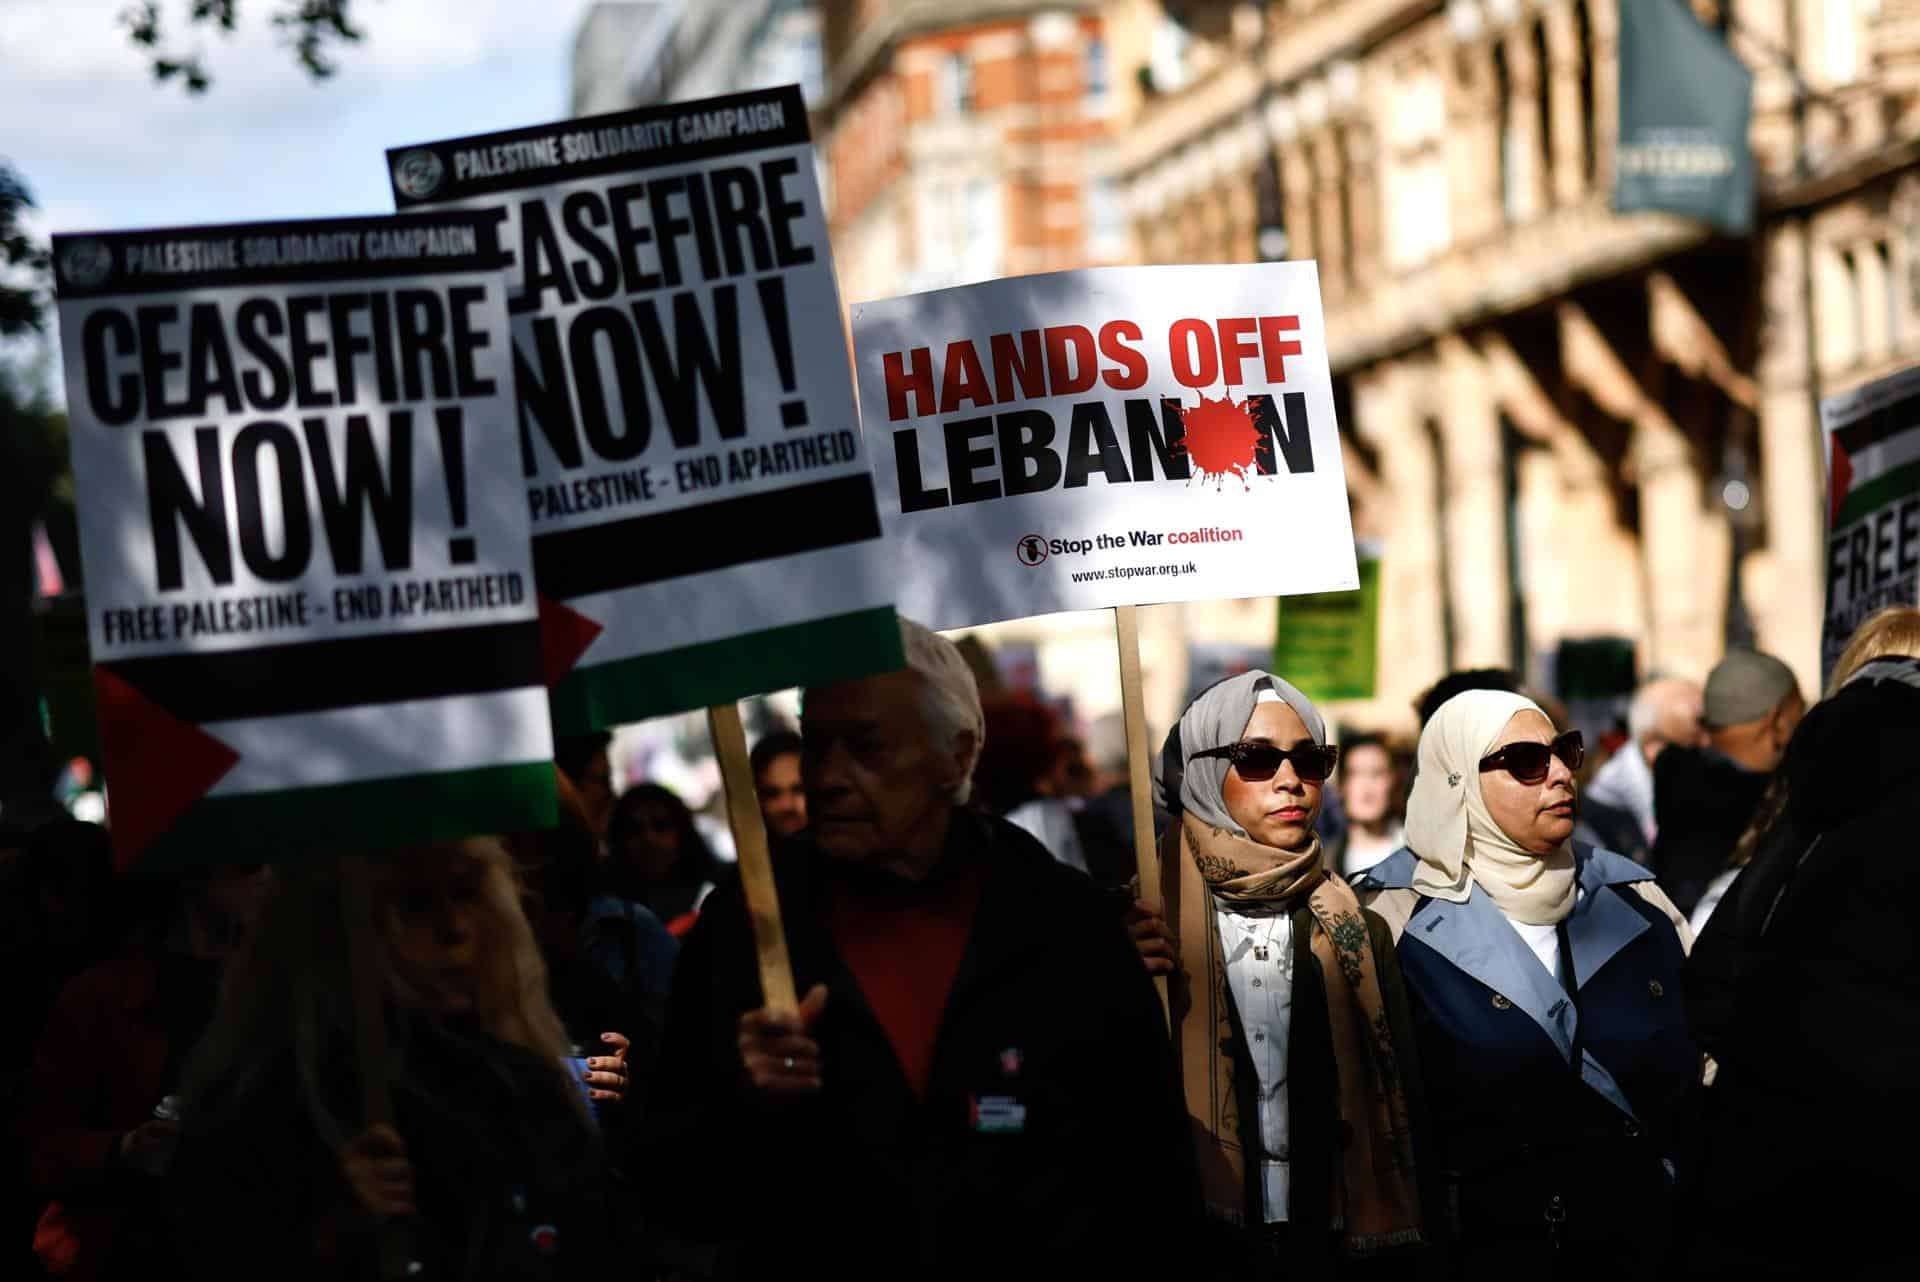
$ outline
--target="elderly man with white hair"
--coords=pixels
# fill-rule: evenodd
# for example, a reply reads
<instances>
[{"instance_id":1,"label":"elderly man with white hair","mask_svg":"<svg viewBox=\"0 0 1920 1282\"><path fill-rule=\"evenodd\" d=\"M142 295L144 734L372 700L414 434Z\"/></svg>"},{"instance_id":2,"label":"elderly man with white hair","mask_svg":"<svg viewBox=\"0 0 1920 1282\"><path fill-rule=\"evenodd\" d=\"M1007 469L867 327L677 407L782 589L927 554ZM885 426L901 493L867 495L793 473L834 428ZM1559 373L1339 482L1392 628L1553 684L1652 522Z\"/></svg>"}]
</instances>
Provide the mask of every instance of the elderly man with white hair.
<instances>
[{"instance_id":1,"label":"elderly man with white hair","mask_svg":"<svg viewBox=\"0 0 1920 1282\"><path fill-rule=\"evenodd\" d=\"M1637 822L1650 848L1656 837L1653 764L1669 745L1696 749L1706 741L1702 724L1703 696L1699 684L1679 678L1657 678L1644 684L1635 694L1628 709L1629 741L1597 772L1587 789L1587 798L1629 812Z\"/></svg>"},{"instance_id":2,"label":"elderly man with white hair","mask_svg":"<svg viewBox=\"0 0 1920 1282\"><path fill-rule=\"evenodd\" d=\"M907 669L807 690L801 714L809 829L775 847L773 863L801 1010L786 1015L763 1008L749 919L737 887L715 891L681 954L652 1103L652 1199L670 1270L748 1277L1142 1276L1159 1270L1199 1199L1163 1012L1113 904L1021 830L965 806L985 730L974 676L949 641L902 620Z\"/></svg>"}]
</instances>

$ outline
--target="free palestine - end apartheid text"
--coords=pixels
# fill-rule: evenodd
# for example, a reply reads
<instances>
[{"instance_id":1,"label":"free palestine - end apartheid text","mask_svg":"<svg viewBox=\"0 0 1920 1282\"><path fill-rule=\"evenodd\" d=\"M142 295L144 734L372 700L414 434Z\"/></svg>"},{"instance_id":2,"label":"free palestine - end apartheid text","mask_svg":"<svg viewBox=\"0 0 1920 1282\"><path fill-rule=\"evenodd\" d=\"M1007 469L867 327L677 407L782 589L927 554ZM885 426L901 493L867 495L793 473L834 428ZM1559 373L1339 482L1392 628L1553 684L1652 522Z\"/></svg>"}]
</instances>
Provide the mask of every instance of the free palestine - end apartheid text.
<instances>
[{"instance_id":1,"label":"free palestine - end apartheid text","mask_svg":"<svg viewBox=\"0 0 1920 1282\"><path fill-rule=\"evenodd\" d=\"M102 635L108 646L302 630L328 618L342 625L385 618L482 612L518 607L527 598L523 575L511 572L440 577L412 577L382 585L339 586L328 595L301 591L273 594L250 594L132 607L112 607L101 610Z\"/></svg>"}]
</instances>

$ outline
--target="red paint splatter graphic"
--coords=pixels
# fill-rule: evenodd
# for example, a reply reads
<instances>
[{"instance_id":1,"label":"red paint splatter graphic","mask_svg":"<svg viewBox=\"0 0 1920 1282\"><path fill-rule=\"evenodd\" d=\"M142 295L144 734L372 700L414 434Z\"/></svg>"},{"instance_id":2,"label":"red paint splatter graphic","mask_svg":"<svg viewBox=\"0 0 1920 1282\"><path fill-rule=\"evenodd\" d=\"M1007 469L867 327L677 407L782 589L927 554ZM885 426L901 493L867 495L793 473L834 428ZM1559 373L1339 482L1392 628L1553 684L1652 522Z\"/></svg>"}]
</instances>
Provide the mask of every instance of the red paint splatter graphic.
<instances>
[{"instance_id":1,"label":"red paint splatter graphic","mask_svg":"<svg viewBox=\"0 0 1920 1282\"><path fill-rule=\"evenodd\" d=\"M1250 489L1247 479L1256 467L1256 453L1264 437L1253 421L1247 402L1235 402L1226 396L1216 401L1203 397L1196 406L1179 408L1185 434L1183 448L1190 460L1197 480L1213 479L1218 489L1229 474L1240 477L1244 487Z\"/></svg>"}]
</instances>

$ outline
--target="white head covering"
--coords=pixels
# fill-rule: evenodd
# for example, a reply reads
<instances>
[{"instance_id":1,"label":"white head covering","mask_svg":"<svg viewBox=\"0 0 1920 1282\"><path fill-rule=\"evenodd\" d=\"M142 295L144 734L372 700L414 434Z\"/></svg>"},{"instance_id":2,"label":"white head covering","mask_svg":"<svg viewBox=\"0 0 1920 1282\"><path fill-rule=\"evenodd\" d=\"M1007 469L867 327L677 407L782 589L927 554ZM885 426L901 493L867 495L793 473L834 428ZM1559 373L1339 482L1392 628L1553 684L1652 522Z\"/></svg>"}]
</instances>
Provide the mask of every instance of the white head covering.
<instances>
[{"instance_id":1,"label":"white head covering","mask_svg":"<svg viewBox=\"0 0 1920 1282\"><path fill-rule=\"evenodd\" d=\"M1502 830L1486 808L1481 789L1480 760L1493 751L1509 721L1521 711L1545 712L1525 696L1501 691L1477 690L1460 694L1442 705L1423 731L1418 748L1418 772L1409 801L1406 827L1409 846L1421 861L1412 883L1421 894L1455 903L1467 900L1471 883L1478 883L1506 916L1522 923L1541 925L1560 922L1571 911L1575 898L1574 859L1568 842L1543 857L1525 850Z\"/></svg>"}]
</instances>

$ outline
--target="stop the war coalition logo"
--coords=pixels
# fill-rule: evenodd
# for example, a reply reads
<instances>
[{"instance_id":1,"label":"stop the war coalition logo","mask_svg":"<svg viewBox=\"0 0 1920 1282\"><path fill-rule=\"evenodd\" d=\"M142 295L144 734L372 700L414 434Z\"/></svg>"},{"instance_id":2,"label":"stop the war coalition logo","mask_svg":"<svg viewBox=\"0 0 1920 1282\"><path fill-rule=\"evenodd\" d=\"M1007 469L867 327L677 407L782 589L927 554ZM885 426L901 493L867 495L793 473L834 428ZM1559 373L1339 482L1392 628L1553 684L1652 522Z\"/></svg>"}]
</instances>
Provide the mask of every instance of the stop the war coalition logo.
<instances>
[{"instance_id":1,"label":"stop the war coalition logo","mask_svg":"<svg viewBox=\"0 0 1920 1282\"><path fill-rule=\"evenodd\" d=\"M1165 532L1138 530L1112 534L1103 533L1090 538L1048 538L1038 535L1023 536L1016 546L1016 556L1024 566L1037 567L1054 555L1085 556L1098 551L1187 546L1204 543L1239 542L1245 538L1244 530L1210 528L1200 530Z\"/></svg>"},{"instance_id":2,"label":"stop the war coalition logo","mask_svg":"<svg viewBox=\"0 0 1920 1282\"><path fill-rule=\"evenodd\" d=\"M888 534L908 561L901 611L940 627L1119 604L1332 590L1357 584L1315 271L1311 262L1256 267L1108 269L1006 280L858 306L853 310L858 370ZM1292 555L1277 556L1283 535Z\"/></svg>"}]
</instances>

